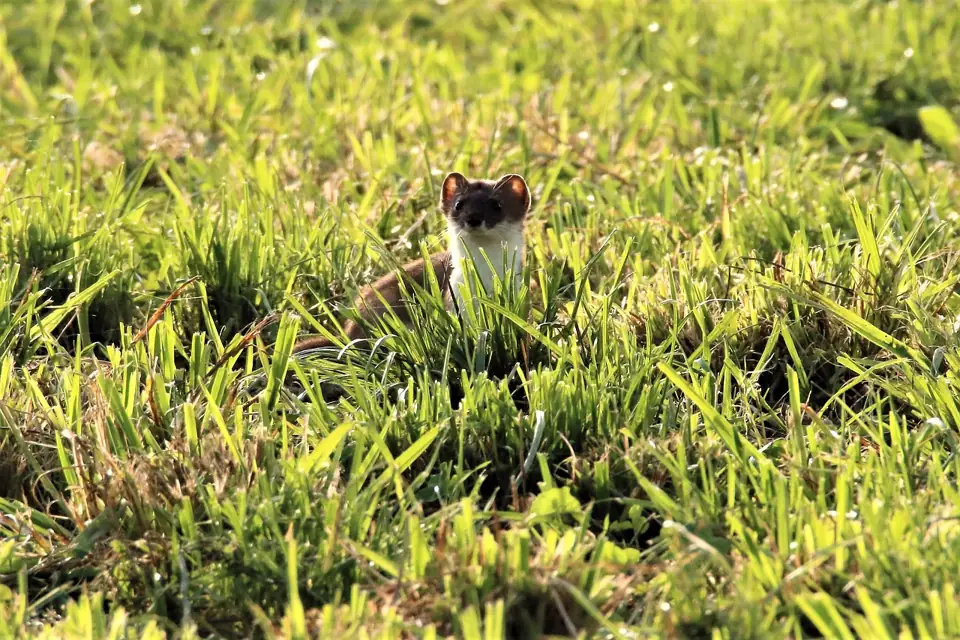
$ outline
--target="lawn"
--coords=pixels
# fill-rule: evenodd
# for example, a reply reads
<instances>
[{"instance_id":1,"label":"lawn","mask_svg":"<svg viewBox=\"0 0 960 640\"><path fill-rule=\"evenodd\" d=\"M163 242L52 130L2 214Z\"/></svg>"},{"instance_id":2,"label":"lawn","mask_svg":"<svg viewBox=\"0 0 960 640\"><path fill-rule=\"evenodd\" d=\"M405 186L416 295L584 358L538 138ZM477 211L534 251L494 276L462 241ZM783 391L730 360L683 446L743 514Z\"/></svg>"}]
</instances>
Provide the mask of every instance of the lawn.
<instances>
[{"instance_id":1,"label":"lawn","mask_svg":"<svg viewBox=\"0 0 960 640\"><path fill-rule=\"evenodd\" d=\"M587 638L960 638L960 31L958 0L662 0L237 0L13 0L0 4L0 637L79 638L243 637L524 639L551 635ZM434 290L414 290L415 328L384 318L369 340L346 344L339 332L357 289L396 265L445 246L438 186L448 170L476 178L521 173L533 191L524 275L541 286L482 299L468 322L446 311ZM296 337L319 332L340 346L293 355Z\"/></svg>"}]
</instances>

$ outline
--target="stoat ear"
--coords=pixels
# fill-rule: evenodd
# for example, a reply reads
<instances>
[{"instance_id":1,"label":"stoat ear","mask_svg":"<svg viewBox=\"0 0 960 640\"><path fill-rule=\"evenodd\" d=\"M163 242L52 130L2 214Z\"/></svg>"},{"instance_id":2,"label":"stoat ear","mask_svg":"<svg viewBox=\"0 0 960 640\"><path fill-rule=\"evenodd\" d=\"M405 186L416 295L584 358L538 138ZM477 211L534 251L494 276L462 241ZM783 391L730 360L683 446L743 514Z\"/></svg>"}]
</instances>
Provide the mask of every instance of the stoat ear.
<instances>
[{"instance_id":1,"label":"stoat ear","mask_svg":"<svg viewBox=\"0 0 960 640\"><path fill-rule=\"evenodd\" d=\"M467 185L467 179L459 173L454 172L447 175L443 182L441 190L441 208L446 211L450 209L454 198L459 190Z\"/></svg>"},{"instance_id":2,"label":"stoat ear","mask_svg":"<svg viewBox=\"0 0 960 640\"><path fill-rule=\"evenodd\" d=\"M494 191L500 194L507 199L514 205L521 215L525 215L530 207L531 201L531 197L526 183L520 175L514 174L509 174L500 178L495 185Z\"/></svg>"}]
</instances>

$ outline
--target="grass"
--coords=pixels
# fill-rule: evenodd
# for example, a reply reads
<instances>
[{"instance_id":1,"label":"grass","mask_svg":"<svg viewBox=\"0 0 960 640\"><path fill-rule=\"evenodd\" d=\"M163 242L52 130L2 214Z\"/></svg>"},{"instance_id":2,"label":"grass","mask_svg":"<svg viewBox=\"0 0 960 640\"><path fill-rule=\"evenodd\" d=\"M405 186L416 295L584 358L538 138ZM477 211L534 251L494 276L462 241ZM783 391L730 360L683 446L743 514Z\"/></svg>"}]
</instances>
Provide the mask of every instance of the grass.
<instances>
[{"instance_id":1,"label":"grass","mask_svg":"<svg viewBox=\"0 0 960 640\"><path fill-rule=\"evenodd\" d=\"M0 637L269 637L492 638L509 637L959 637L960 401L960 173L960 36L956 2L622 1L488 2L157 2L36 0L0 8ZM440 178L449 169L480 178L522 172L534 191L525 277L542 283L532 295L504 292L475 305L475 322L461 322L421 290L415 331L386 318L371 340L293 357L295 336L321 330L333 336L356 289L394 264L442 246L444 227L435 203Z\"/></svg>"}]
</instances>

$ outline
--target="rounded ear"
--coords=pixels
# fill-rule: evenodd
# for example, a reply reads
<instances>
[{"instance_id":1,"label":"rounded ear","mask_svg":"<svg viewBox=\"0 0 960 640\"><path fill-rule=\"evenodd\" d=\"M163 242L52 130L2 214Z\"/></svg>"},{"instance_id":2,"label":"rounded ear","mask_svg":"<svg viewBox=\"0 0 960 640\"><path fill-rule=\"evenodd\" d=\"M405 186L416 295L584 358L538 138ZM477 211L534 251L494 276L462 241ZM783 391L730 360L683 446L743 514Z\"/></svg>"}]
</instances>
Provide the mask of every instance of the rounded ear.
<instances>
[{"instance_id":1,"label":"rounded ear","mask_svg":"<svg viewBox=\"0 0 960 640\"><path fill-rule=\"evenodd\" d=\"M463 175L454 172L447 175L443 182L441 190L441 207L446 210L450 207L453 199L459 190L466 186L467 180Z\"/></svg>"},{"instance_id":2,"label":"rounded ear","mask_svg":"<svg viewBox=\"0 0 960 640\"><path fill-rule=\"evenodd\" d=\"M497 182L495 187L495 191L505 195L515 203L523 214L527 212L531 203L531 197L525 180L519 174L509 174L500 178Z\"/></svg>"}]
</instances>

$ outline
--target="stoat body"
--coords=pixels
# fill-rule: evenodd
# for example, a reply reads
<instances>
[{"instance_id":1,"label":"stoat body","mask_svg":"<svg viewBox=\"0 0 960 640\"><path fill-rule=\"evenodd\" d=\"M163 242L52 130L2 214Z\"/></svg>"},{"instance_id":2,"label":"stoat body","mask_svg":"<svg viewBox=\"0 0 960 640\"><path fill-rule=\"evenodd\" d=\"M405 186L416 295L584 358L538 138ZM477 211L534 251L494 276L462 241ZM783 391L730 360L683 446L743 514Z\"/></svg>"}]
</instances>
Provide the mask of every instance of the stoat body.
<instances>
[{"instance_id":1,"label":"stoat body","mask_svg":"<svg viewBox=\"0 0 960 640\"><path fill-rule=\"evenodd\" d=\"M465 296L493 294L495 275L502 280L509 270L519 285L524 255L524 223L531 201L527 185L521 176L514 174L505 175L498 180L468 180L459 173L451 173L445 178L441 190L440 207L446 217L448 250L430 256L430 262L448 306L454 309L462 308ZM401 279L425 288L427 281L427 262L422 258L405 265L398 271L386 275L361 291L355 302L356 309L365 320L371 321L392 309L402 321L409 322L410 316ZM302 340L294 349L298 352L327 346L331 343L321 336ZM359 323L350 320L343 327L349 340L364 337L364 327ZM485 291L471 291L468 285L467 270L470 260Z\"/></svg>"},{"instance_id":2,"label":"stoat body","mask_svg":"<svg viewBox=\"0 0 960 640\"><path fill-rule=\"evenodd\" d=\"M508 272L512 273L517 285L520 283L524 248L524 231L522 223L503 222L496 228L486 232L461 233L452 223L448 228L449 250L451 262L450 288L458 305L462 307L463 299L467 284L467 265L472 258L476 273L486 295L493 294L495 277L503 281Z\"/></svg>"}]
</instances>

